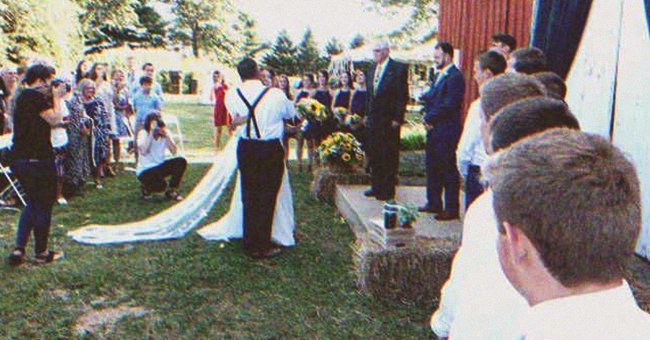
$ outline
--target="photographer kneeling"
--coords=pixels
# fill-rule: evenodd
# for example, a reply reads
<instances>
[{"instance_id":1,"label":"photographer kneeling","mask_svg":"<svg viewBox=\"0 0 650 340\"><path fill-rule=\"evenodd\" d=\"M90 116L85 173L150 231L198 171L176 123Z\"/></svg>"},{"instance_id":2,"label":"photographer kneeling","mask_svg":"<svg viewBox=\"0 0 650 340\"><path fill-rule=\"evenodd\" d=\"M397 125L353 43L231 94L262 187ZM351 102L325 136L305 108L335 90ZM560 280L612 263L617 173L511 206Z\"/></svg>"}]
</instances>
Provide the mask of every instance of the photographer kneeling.
<instances>
[{"instance_id":1,"label":"photographer kneeling","mask_svg":"<svg viewBox=\"0 0 650 340\"><path fill-rule=\"evenodd\" d=\"M177 150L176 146L166 130L166 126L160 115L156 112L152 112L147 115L144 122L144 130L140 130L138 134L138 146L140 155L136 172L138 179L141 184L141 191L143 199L149 199L152 193L165 191L166 197L172 200L180 201L182 198L176 191L179 186L188 163L184 157L177 157L165 160L165 151L168 150L175 156ZM168 184L165 179L171 177Z\"/></svg>"}]
</instances>

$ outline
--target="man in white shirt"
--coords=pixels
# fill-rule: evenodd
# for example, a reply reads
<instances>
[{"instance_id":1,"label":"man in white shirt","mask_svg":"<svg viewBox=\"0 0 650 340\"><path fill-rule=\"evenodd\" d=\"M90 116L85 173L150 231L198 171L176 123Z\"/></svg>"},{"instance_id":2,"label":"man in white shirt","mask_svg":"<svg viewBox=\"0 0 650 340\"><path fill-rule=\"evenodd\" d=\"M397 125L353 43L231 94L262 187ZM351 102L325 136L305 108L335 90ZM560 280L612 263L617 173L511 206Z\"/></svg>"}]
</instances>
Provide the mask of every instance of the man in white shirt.
<instances>
[{"instance_id":1,"label":"man in white shirt","mask_svg":"<svg viewBox=\"0 0 650 340\"><path fill-rule=\"evenodd\" d=\"M432 329L437 335L444 338L448 336L453 339L492 339L496 340L519 339L520 333L515 322L528 308L526 301L522 298L507 280L500 268L495 241L497 237L496 220L493 209L492 193L489 189L480 196L468 210L465 219L462 244L454 259L450 278L443 288L440 306L433 316L431 322ZM547 129L557 127L579 128L578 122L563 102L543 97L535 97L517 101L499 110L499 114L492 118L489 129L491 145L488 150L500 150L521 139ZM507 79L493 83L498 84Z\"/></svg>"},{"instance_id":2,"label":"man in white shirt","mask_svg":"<svg viewBox=\"0 0 650 340\"><path fill-rule=\"evenodd\" d=\"M292 104L280 89L265 87L260 80L258 64L252 59L246 58L238 64L237 69L243 83L237 88L227 92L225 99L226 107L233 117L232 125L246 125L242 130L237 151L237 158L241 179L241 187L243 207L244 233L243 231L244 249L252 258L265 258L278 255L281 251L271 243L271 231L276 201L284 171L284 151L281 143L284 130L284 120L297 116Z\"/></svg>"},{"instance_id":3,"label":"man in white shirt","mask_svg":"<svg viewBox=\"0 0 650 340\"><path fill-rule=\"evenodd\" d=\"M640 232L641 221L639 181L634 166L623 153L602 137L565 129L553 129L517 143L490 161L487 172L494 195L494 207L498 222L499 235L497 245L500 263L507 278L532 307L522 322L523 335L527 340L610 339L642 340L650 338L650 315L640 310L623 275Z\"/></svg>"},{"instance_id":4,"label":"man in white shirt","mask_svg":"<svg viewBox=\"0 0 650 340\"><path fill-rule=\"evenodd\" d=\"M465 204L466 210L470 205L483 191L483 186L480 179L481 175L480 169L487 156L480 135L480 97L471 104L466 117L463 130L457 150L457 155L458 169L465 184ZM507 66L507 62L504 56L498 52L494 51L488 51L479 55L474 64L474 79L479 87L491 78L504 72Z\"/></svg>"}]
</instances>

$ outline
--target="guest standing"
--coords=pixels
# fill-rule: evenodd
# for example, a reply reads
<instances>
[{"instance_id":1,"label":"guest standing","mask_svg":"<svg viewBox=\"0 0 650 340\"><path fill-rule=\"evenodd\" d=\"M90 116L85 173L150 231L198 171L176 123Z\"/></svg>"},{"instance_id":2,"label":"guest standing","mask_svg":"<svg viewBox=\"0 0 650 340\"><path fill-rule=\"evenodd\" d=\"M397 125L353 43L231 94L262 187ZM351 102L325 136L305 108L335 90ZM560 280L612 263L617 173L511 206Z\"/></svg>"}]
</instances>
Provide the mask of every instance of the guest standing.
<instances>
[{"instance_id":1,"label":"guest standing","mask_svg":"<svg viewBox=\"0 0 650 340\"><path fill-rule=\"evenodd\" d=\"M214 128L214 139L216 151L220 151L220 146L222 135L222 130L230 124L230 116L225 105L225 97L228 87L220 71L217 70L213 72L213 88L211 92L211 100L214 104L213 116Z\"/></svg>"},{"instance_id":2,"label":"guest standing","mask_svg":"<svg viewBox=\"0 0 650 340\"><path fill-rule=\"evenodd\" d=\"M89 151L91 155L91 159L93 163L94 181L97 189L104 189L101 178L104 177L104 166L108 160L109 150L110 127L109 116L103 101L95 95L96 91L95 83L92 80L86 79L81 81L79 88L83 105L86 113L92 120L93 124L92 131L92 146Z\"/></svg>"},{"instance_id":3,"label":"guest standing","mask_svg":"<svg viewBox=\"0 0 650 340\"><path fill-rule=\"evenodd\" d=\"M18 224L15 248L8 258L8 264L13 265L19 265L25 261L25 249L30 235L33 231L35 243L35 263L50 263L62 257L63 253L48 250L48 241L51 221L52 209L56 194L56 174L53 149L50 139L51 127L58 126L62 123L61 110L61 99L65 94L65 89L61 85L49 86L55 74L54 67L41 64L37 64L29 67L25 75L26 88L22 90L16 100L14 122L13 142L10 167L26 193L26 206L22 213Z\"/></svg>"},{"instance_id":4,"label":"guest standing","mask_svg":"<svg viewBox=\"0 0 650 340\"><path fill-rule=\"evenodd\" d=\"M126 76L122 70L116 69L112 72L111 78L114 96L113 102L115 117L114 135L112 136L113 140L113 154L116 164L119 164L121 157L121 138L128 137L132 134L132 129L130 126L129 119L133 112L129 96L129 92L127 88Z\"/></svg>"},{"instance_id":5,"label":"guest standing","mask_svg":"<svg viewBox=\"0 0 650 340\"><path fill-rule=\"evenodd\" d=\"M368 107L369 112L367 117L368 145L368 152L371 174L371 188L365 191L366 196L373 196L380 200L394 199L396 193L397 173L399 162L400 129L404 121L404 115L409 97L408 88L408 72L407 65L396 61L390 58L390 47L387 41L381 41L374 46L373 51L374 62L370 67L367 79L372 79L372 85L368 89Z\"/></svg>"},{"instance_id":6,"label":"guest standing","mask_svg":"<svg viewBox=\"0 0 650 340\"><path fill-rule=\"evenodd\" d=\"M289 143L290 139L294 139L297 141L299 138L301 121L298 117L290 119L285 120L284 134L283 141L283 145L285 149L285 161L288 160L289 155L290 151L290 147ZM285 95L287 99L293 102L294 98L291 89L291 87L288 76L285 74L281 74L278 79L279 87Z\"/></svg>"},{"instance_id":7,"label":"guest standing","mask_svg":"<svg viewBox=\"0 0 650 340\"><path fill-rule=\"evenodd\" d=\"M84 186L86 179L92 175L92 166L91 155L89 151L91 148L91 140L92 120L86 115L81 93L77 92L71 98L65 102L67 108L69 112L68 121L66 125L66 131L68 138L68 142L66 152L67 156L64 161L64 170L63 193L70 196L80 193Z\"/></svg>"},{"instance_id":8,"label":"guest standing","mask_svg":"<svg viewBox=\"0 0 650 340\"><path fill-rule=\"evenodd\" d=\"M312 163L314 156L316 141L318 137L320 129L318 122L310 122L306 119L302 122L301 131L297 140L297 151L298 167L299 171L302 171L302 161L303 147L306 141L308 149L308 168L310 172L312 168ZM314 76L310 73L305 73L302 78L301 90L298 92L293 104L297 104L303 99L311 98L314 92Z\"/></svg>"},{"instance_id":9,"label":"guest standing","mask_svg":"<svg viewBox=\"0 0 650 340\"><path fill-rule=\"evenodd\" d=\"M454 50L451 44L447 42L441 42L436 45L434 52L434 62L438 72L433 83L430 88L420 99L424 105L424 123L427 131L426 150L427 196L427 203L418 210L423 212L436 213L435 219L441 221L459 219L459 176L456 158L456 150L461 132L461 112L465 89L464 79L460 71L453 63ZM443 187L444 189L444 206L442 198Z\"/></svg>"},{"instance_id":10,"label":"guest standing","mask_svg":"<svg viewBox=\"0 0 650 340\"><path fill-rule=\"evenodd\" d=\"M107 158L104 167L104 173L109 176L115 176L115 173L111 166L111 142L117 134L115 128L116 124L115 119L114 100L115 96L113 87L108 80L107 67L104 63L95 63L91 69L89 78L95 82L96 91L96 95L99 100L101 100L108 115L109 129L109 138Z\"/></svg>"},{"instance_id":11,"label":"guest standing","mask_svg":"<svg viewBox=\"0 0 650 340\"><path fill-rule=\"evenodd\" d=\"M360 71L356 71L356 84L352 93L350 108L350 113L359 115L361 118L361 124L352 130L354 137L361 143L363 151L367 152L365 143L366 139L366 134L364 126L368 111L368 97L366 81L366 75Z\"/></svg>"}]
</instances>

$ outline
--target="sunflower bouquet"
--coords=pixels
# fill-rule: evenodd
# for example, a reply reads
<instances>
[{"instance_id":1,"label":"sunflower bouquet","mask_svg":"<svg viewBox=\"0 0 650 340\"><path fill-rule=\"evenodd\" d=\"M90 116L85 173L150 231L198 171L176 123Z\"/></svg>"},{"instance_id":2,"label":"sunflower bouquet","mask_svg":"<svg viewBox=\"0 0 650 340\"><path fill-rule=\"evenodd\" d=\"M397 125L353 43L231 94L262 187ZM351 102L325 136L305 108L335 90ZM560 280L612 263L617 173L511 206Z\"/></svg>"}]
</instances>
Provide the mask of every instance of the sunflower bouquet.
<instances>
[{"instance_id":1,"label":"sunflower bouquet","mask_svg":"<svg viewBox=\"0 0 650 340\"><path fill-rule=\"evenodd\" d=\"M356 139L351 133L335 132L326 138L320 145L317 150L320 157L323 162L330 165L349 167L363 162L364 156L360 143Z\"/></svg>"},{"instance_id":2,"label":"sunflower bouquet","mask_svg":"<svg viewBox=\"0 0 650 340\"><path fill-rule=\"evenodd\" d=\"M343 125L353 130L358 128L361 124L362 120L361 116L357 114L351 114L346 116L343 122Z\"/></svg>"},{"instance_id":3,"label":"sunflower bouquet","mask_svg":"<svg viewBox=\"0 0 650 340\"><path fill-rule=\"evenodd\" d=\"M348 115L349 114L349 110L347 108L343 107L335 107L333 110L333 114L334 116L340 124L344 124L345 119Z\"/></svg>"},{"instance_id":4,"label":"sunflower bouquet","mask_svg":"<svg viewBox=\"0 0 650 340\"><path fill-rule=\"evenodd\" d=\"M327 107L323 105L315 99L306 98L299 101L296 107L297 112L309 122L322 122L326 120L329 115Z\"/></svg>"}]
</instances>

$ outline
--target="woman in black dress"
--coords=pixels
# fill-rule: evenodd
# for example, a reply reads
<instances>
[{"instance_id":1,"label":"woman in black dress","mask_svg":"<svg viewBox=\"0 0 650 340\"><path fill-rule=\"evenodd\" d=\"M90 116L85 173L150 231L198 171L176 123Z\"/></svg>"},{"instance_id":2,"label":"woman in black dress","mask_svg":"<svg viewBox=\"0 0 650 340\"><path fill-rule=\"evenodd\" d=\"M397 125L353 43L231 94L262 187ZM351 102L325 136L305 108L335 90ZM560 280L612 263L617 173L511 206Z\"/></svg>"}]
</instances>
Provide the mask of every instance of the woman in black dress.
<instances>
[{"instance_id":1,"label":"woman in black dress","mask_svg":"<svg viewBox=\"0 0 650 340\"><path fill-rule=\"evenodd\" d=\"M309 168L311 171L311 162L313 149L310 149L309 142L312 139L316 139L319 134L319 124L316 122L311 122L304 120L301 127L301 131L298 135L297 142L297 151L298 167L299 171L302 171L302 163L303 147L306 140L308 145ZM300 91L296 95L294 102L295 105L303 99L311 98L314 92L314 77L312 73L303 74Z\"/></svg>"},{"instance_id":2,"label":"woman in black dress","mask_svg":"<svg viewBox=\"0 0 650 340\"><path fill-rule=\"evenodd\" d=\"M364 73L360 71L356 71L356 85L352 95L350 109L350 113L359 115L362 119L362 124L355 129L351 130L356 139L362 144L362 149L365 139L365 133L364 124L368 109L368 102L366 82L366 78Z\"/></svg>"}]
</instances>

